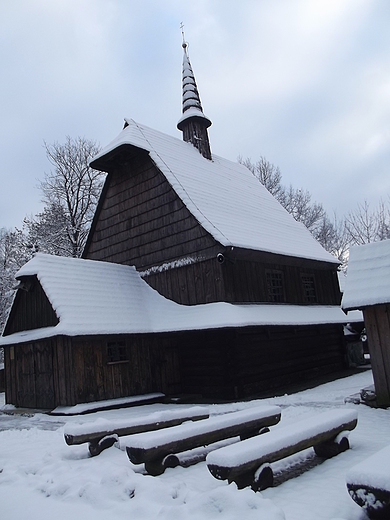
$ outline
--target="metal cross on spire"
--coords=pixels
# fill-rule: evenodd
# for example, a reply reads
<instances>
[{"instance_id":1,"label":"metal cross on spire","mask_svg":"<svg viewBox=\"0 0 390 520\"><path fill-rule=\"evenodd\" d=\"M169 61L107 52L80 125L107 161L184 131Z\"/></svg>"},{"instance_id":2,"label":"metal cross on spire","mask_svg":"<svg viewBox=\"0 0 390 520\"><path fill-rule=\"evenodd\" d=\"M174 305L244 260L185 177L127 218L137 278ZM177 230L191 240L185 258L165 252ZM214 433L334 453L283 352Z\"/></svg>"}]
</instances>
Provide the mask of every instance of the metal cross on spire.
<instances>
[{"instance_id":1,"label":"metal cross on spire","mask_svg":"<svg viewBox=\"0 0 390 520\"><path fill-rule=\"evenodd\" d=\"M182 45L183 49L187 50L185 49L188 47L188 43L185 41L184 26L183 22L181 22L180 27L182 35L183 40Z\"/></svg>"}]
</instances>

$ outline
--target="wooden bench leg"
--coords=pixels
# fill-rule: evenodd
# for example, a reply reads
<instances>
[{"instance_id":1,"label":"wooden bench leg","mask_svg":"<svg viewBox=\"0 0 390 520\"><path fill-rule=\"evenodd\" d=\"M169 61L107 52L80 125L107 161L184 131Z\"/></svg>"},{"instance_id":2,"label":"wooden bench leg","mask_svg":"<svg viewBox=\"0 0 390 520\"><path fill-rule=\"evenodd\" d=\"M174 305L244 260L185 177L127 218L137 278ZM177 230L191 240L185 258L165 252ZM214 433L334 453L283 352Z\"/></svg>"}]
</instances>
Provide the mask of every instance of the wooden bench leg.
<instances>
[{"instance_id":1,"label":"wooden bench leg","mask_svg":"<svg viewBox=\"0 0 390 520\"><path fill-rule=\"evenodd\" d=\"M316 455L322 458L329 458L333 457L346 450L349 449L349 441L347 437L342 437L338 443L336 439L328 441L315 445L314 448Z\"/></svg>"},{"instance_id":2,"label":"wooden bench leg","mask_svg":"<svg viewBox=\"0 0 390 520\"><path fill-rule=\"evenodd\" d=\"M164 461L164 459L158 459L146 462L145 463L145 468L148 474L152 475L153 476L158 476L164 473L164 472L166 468Z\"/></svg>"},{"instance_id":3,"label":"wooden bench leg","mask_svg":"<svg viewBox=\"0 0 390 520\"><path fill-rule=\"evenodd\" d=\"M239 489L242 489L246 487L250 487L254 492L260 491L273 486L273 472L269 464L267 463L261 466L256 472L250 471L244 472L240 474L235 476L234 479L228 481L230 483L234 481Z\"/></svg>"},{"instance_id":4,"label":"wooden bench leg","mask_svg":"<svg viewBox=\"0 0 390 520\"><path fill-rule=\"evenodd\" d=\"M257 492L273 486L274 479L273 476L273 472L269 464L263 464L255 473L251 487L253 491Z\"/></svg>"},{"instance_id":5,"label":"wooden bench leg","mask_svg":"<svg viewBox=\"0 0 390 520\"><path fill-rule=\"evenodd\" d=\"M179 466L180 465L180 461L178 456L175 454L169 454L171 455L167 455L163 460L163 463L165 468L174 468Z\"/></svg>"},{"instance_id":6,"label":"wooden bench leg","mask_svg":"<svg viewBox=\"0 0 390 520\"><path fill-rule=\"evenodd\" d=\"M96 442L90 442L88 448L91 456L96 456L106 449L113 446L118 440L118 436L116 435L111 435L103 438Z\"/></svg>"}]
</instances>

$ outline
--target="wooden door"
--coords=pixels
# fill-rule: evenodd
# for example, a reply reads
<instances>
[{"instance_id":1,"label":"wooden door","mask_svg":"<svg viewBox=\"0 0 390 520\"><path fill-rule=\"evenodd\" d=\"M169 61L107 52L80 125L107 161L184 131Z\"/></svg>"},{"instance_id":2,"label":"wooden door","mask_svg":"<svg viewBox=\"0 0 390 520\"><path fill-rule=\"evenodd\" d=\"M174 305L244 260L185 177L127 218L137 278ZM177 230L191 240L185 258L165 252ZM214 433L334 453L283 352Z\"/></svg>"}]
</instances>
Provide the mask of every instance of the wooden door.
<instances>
[{"instance_id":1,"label":"wooden door","mask_svg":"<svg viewBox=\"0 0 390 520\"><path fill-rule=\"evenodd\" d=\"M16 405L20 407L49 409L54 408L55 404L53 382L53 355L50 341L15 346L17 401Z\"/></svg>"}]
</instances>

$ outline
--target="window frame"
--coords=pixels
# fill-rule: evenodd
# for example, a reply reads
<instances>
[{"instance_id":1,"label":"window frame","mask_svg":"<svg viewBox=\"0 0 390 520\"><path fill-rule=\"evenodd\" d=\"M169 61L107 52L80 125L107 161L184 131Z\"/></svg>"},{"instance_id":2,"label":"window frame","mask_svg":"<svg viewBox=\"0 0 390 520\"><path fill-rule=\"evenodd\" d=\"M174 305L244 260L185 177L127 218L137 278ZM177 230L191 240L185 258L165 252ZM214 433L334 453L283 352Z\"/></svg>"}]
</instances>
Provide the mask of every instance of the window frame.
<instances>
[{"instance_id":1,"label":"window frame","mask_svg":"<svg viewBox=\"0 0 390 520\"><path fill-rule=\"evenodd\" d=\"M128 363L129 361L128 354L126 346L126 340L116 340L114 341L107 341L106 346L107 365L110 365L122 363Z\"/></svg>"},{"instance_id":2,"label":"window frame","mask_svg":"<svg viewBox=\"0 0 390 520\"><path fill-rule=\"evenodd\" d=\"M266 275L266 282L267 298L269 302L274 303L285 303L286 301L284 273L283 271L274 269L267 269L265 273ZM281 283L275 284L274 282L278 280Z\"/></svg>"},{"instance_id":3,"label":"window frame","mask_svg":"<svg viewBox=\"0 0 390 520\"><path fill-rule=\"evenodd\" d=\"M314 304L318 303L318 295L316 283L316 276L312 273L301 273L301 283L303 299L304 303L310 304Z\"/></svg>"}]
</instances>

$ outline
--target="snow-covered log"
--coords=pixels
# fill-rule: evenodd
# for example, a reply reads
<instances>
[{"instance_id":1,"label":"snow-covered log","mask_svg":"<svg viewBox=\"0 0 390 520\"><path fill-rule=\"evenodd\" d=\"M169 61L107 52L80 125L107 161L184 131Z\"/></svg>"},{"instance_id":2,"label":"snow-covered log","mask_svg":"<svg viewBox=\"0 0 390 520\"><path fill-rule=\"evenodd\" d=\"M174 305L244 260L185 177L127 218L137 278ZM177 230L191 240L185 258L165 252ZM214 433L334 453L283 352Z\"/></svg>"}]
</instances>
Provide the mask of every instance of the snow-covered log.
<instances>
[{"instance_id":1,"label":"snow-covered log","mask_svg":"<svg viewBox=\"0 0 390 520\"><path fill-rule=\"evenodd\" d=\"M277 428L264 435L243 441L237 444L219 449L209 454L206 459L208 469L215 478L235 482L240 487L251 485L254 490L261 490L272 485L273 479L272 470L268 464L277 461L313 446L318 455L327 458L335 455L349 448L348 432L357 426L357 412L353 410L331 410L282 428Z\"/></svg>"},{"instance_id":2,"label":"snow-covered log","mask_svg":"<svg viewBox=\"0 0 390 520\"><path fill-rule=\"evenodd\" d=\"M347 489L351 497L358 505L362 507L370 519L390 519L390 445L351 468L346 476Z\"/></svg>"},{"instance_id":3,"label":"snow-covered log","mask_svg":"<svg viewBox=\"0 0 390 520\"><path fill-rule=\"evenodd\" d=\"M115 440L110 444L106 442L101 450L101 440L116 436L126 436L137 433L161 429L178 425L186 421L194 421L209 418L208 408L198 406L190 408L155 412L150 414L141 421L138 417L120 421L113 421L101 420L96 423L88 423L81 425L72 425L65 430L64 434L65 442L69 445L74 445L88 442L90 454L94 456L99 454L106 448L114 444Z\"/></svg>"},{"instance_id":4,"label":"snow-covered log","mask_svg":"<svg viewBox=\"0 0 390 520\"><path fill-rule=\"evenodd\" d=\"M266 426L271 426L276 424L280 421L281 411L278 406L260 406L209 418L195 423L187 423L162 430L137 434L122 440L121 445L125 445L130 461L135 464L145 463L146 470L151 474L156 475L160 474L165 470L164 460L168 455L207 445L226 439L238 436L244 436L255 435Z\"/></svg>"}]
</instances>

